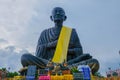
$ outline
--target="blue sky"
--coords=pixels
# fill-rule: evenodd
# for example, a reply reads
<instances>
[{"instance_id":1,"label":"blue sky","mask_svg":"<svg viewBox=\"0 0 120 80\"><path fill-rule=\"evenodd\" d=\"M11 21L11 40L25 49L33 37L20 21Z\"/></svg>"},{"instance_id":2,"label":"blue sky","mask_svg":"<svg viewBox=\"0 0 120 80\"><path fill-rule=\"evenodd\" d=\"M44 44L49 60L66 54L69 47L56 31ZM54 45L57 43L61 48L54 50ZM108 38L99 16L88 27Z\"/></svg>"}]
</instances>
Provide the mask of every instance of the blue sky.
<instances>
[{"instance_id":1,"label":"blue sky","mask_svg":"<svg viewBox=\"0 0 120 80\"><path fill-rule=\"evenodd\" d=\"M70 27L76 29L80 39L83 48L83 52L85 53L89 53L95 58L99 60L100 64L100 68L99 72L100 72L104 75L106 74L105 73L108 69L110 66L113 70L120 67L119 65L120 63L120 56L118 52L119 52L120 48L120 36L119 38L120 30L120 9L119 11L120 5L120 1L118 0L0 0L0 67L11 67L11 71L16 70L17 70L22 67L20 63L20 59L21 55L27 52L29 52L34 55L35 49L36 49L37 41L41 32L42 31L47 28L53 27L54 23L50 20L51 11L53 8L58 6L64 8L67 16L67 20L63 24Z\"/></svg>"}]
</instances>

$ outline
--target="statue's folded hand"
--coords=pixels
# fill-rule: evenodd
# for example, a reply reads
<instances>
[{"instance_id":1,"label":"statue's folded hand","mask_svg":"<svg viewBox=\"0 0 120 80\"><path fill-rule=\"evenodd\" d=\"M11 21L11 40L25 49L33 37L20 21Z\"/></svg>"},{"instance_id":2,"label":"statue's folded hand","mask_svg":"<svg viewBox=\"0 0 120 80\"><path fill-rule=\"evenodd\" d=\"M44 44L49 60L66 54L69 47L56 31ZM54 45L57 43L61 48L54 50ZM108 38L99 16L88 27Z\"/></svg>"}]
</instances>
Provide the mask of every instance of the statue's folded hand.
<instances>
[{"instance_id":1,"label":"statue's folded hand","mask_svg":"<svg viewBox=\"0 0 120 80\"><path fill-rule=\"evenodd\" d=\"M47 48L55 48L57 43L57 40L55 40L55 41L47 43Z\"/></svg>"}]
</instances>

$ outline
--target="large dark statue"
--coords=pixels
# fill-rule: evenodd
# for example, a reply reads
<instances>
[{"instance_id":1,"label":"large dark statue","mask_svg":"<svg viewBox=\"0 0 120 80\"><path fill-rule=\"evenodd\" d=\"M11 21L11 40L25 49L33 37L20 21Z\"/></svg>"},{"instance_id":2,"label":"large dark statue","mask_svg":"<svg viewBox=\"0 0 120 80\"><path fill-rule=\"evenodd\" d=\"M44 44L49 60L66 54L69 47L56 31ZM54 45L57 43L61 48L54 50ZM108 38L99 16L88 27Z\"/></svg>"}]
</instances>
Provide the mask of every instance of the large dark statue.
<instances>
[{"instance_id":1,"label":"large dark statue","mask_svg":"<svg viewBox=\"0 0 120 80\"><path fill-rule=\"evenodd\" d=\"M53 58L56 47L57 42L59 37L60 32L63 25L63 21L67 20L65 19L67 18L63 9L59 7L55 7L52 11L52 15L50 16L51 20L55 23L54 27L47 29L42 32L38 41L38 44L36 50L36 55L34 56L30 54L26 54L22 55L21 60L21 64L22 62L23 67L30 65L35 65L40 68L45 68L48 63L49 60ZM75 29L72 29L71 37L70 39L68 51L67 56L67 61L68 65L77 64L82 64L89 65L93 73L97 72L99 68L99 64L97 60L92 58L93 57L88 54L83 54L82 46L81 45L77 34Z\"/></svg>"}]
</instances>

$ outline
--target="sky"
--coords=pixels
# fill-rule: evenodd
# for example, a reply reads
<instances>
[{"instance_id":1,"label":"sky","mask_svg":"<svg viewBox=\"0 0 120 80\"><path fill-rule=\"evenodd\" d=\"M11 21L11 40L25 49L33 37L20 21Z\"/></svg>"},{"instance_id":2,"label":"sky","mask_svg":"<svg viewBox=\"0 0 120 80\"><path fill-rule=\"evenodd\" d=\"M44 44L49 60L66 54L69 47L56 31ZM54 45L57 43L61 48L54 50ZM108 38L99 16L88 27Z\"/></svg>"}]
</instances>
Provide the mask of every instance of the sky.
<instances>
[{"instance_id":1,"label":"sky","mask_svg":"<svg viewBox=\"0 0 120 80\"><path fill-rule=\"evenodd\" d=\"M106 75L105 74L109 67L114 70L118 68L120 68L120 57L119 53L120 47L120 36L119 38L120 30L120 9L119 11L120 5L120 1L118 0L0 0L0 69L1 67L5 67L8 69L10 66L10 71L18 71L22 66L20 61L21 59L21 55L25 53L30 53L34 55L36 48L37 42L41 32L45 29L49 28L54 26L54 24L50 19L51 12L54 7L62 7L65 11L67 16L67 20L63 24L69 27L74 28L75 28L78 34L81 43L83 48L83 53L88 53L98 60L100 64L100 67L99 72L104 75Z\"/></svg>"}]
</instances>

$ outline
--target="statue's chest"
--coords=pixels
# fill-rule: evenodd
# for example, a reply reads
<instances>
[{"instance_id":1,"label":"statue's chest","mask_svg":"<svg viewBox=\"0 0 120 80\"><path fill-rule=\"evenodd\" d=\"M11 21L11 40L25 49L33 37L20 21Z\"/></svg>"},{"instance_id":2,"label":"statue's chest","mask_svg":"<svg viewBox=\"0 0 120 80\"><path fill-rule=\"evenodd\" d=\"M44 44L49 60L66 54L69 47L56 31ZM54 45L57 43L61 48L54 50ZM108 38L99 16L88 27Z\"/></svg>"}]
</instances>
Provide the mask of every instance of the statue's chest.
<instances>
[{"instance_id":1,"label":"statue's chest","mask_svg":"<svg viewBox=\"0 0 120 80\"><path fill-rule=\"evenodd\" d=\"M58 40L59 36L59 33L58 32L53 30L54 29L50 29L49 31L48 29L48 35L46 35L49 42L52 42Z\"/></svg>"}]
</instances>

